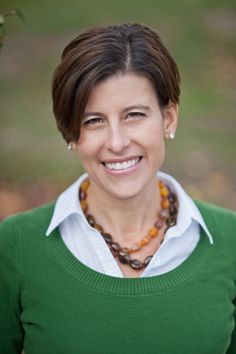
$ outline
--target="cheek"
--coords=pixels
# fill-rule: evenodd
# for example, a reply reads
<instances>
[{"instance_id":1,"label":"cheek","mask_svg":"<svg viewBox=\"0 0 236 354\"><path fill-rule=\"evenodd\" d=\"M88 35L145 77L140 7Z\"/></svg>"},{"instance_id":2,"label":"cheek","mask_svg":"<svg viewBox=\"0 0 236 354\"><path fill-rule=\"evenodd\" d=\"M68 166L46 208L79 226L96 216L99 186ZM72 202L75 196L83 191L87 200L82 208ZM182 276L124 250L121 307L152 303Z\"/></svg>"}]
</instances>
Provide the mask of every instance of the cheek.
<instances>
[{"instance_id":1,"label":"cheek","mask_svg":"<svg viewBox=\"0 0 236 354\"><path fill-rule=\"evenodd\" d=\"M83 164L87 162L91 159L94 154L93 149L93 145L84 144L80 144L77 149L78 155L80 160Z\"/></svg>"},{"instance_id":2,"label":"cheek","mask_svg":"<svg viewBox=\"0 0 236 354\"><path fill-rule=\"evenodd\" d=\"M80 138L77 145L77 149L79 157L83 165L90 162L90 160L98 158L98 156L101 146L101 142L99 138L94 134L90 133L92 134L81 134Z\"/></svg>"},{"instance_id":3,"label":"cheek","mask_svg":"<svg viewBox=\"0 0 236 354\"><path fill-rule=\"evenodd\" d=\"M83 165L88 161L91 159L91 155L93 155L93 144L89 144L87 139L86 139L82 136L81 136L78 143L77 148L77 152L80 160Z\"/></svg>"},{"instance_id":4,"label":"cheek","mask_svg":"<svg viewBox=\"0 0 236 354\"><path fill-rule=\"evenodd\" d=\"M165 144L162 129L156 127L154 128L149 133L149 139L147 142L147 152L149 156L151 163L153 166L155 170L159 170L165 158Z\"/></svg>"},{"instance_id":5,"label":"cheek","mask_svg":"<svg viewBox=\"0 0 236 354\"><path fill-rule=\"evenodd\" d=\"M156 136L159 140L159 138L163 137L164 127L163 120L162 116L157 116L153 115L147 122L147 123L142 126L143 130L142 128L143 133L146 136Z\"/></svg>"},{"instance_id":6,"label":"cheek","mask_svg":"<svg viewBox=\"0 0 236 354\"><path fill-rule=\"evenodd\" d=\"M153 150L160 150L163 146L164 148L164 141L163 130L162 126L157 126L155 125L146 130L143 136L144 136L144 140L149 148Z\"/></svg>"}]
</instances>

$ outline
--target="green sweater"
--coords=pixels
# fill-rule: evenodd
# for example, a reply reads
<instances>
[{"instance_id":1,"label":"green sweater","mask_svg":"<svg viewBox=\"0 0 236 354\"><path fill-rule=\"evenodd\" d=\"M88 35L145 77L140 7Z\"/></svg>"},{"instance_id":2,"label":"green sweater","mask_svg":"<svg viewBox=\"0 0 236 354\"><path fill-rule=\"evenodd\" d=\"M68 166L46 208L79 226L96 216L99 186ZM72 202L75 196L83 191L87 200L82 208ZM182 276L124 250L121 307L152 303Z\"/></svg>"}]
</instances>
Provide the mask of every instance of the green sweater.
<instances>
[{"instance_id":1,"label":"green sweater","mask_svg":"<svg viewBox=\"0 0 236 354\"><path fill-rule=\"evenodd\" d=\"M52 215L54 205L49 205L11 217L0 225L0 354L11 354L20 353L23 347L26 354L143 354L236 354L236 336L234 315L235 309L234 303L236 296L236 217L234 213L198 202L197 204L214 240L213 246L202 230L199 243L188 259L175 269L163 275L145 278L119 278L107 276L90 269L78 261L65 246L57 228L50 237L46 237L45 233Z\"/></svg>"}]
</instances>

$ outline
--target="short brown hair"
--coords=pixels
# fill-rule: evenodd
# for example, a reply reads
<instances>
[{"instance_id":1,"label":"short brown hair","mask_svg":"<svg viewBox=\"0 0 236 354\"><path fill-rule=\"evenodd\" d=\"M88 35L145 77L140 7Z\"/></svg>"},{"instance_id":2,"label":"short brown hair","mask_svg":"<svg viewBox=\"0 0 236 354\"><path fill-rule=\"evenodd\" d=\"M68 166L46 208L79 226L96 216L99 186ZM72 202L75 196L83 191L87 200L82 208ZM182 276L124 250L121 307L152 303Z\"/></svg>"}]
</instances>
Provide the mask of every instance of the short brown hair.
<instances>
[{"instance_id":1,"label":"short brown hair","mask_svg":"<svg viewBox=\"0 0 236 354\"><path fill-rule=\"evenodd\" d=\"M53 108L54 114L56 118L58 128L67 142L72 141L78 141L79 137L81 120L91 91L96 84L114 74L121 73L131 72L143 75L151 81L156 92L160 107L165 107L169 102L178 103L180 92L180 76L176 63L162 42L158 34L146 26L139 24L124 24L104 27L98 27L89 29L81 34L65 47L62 53L61 62L57 67L53 76L52 88Z\"/></svg>"}]
</instances>

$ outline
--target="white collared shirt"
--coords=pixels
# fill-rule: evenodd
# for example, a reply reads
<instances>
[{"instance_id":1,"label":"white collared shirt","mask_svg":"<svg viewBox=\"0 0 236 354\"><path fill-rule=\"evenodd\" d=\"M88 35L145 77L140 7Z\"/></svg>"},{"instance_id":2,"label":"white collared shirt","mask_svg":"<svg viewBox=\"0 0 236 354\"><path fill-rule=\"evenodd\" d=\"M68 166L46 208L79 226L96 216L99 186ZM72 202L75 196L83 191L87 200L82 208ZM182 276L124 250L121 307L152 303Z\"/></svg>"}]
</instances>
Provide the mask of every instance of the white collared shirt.
<instances>
[{"instance_id":1,"label":"white collared shirt","mask_svg":"<svg viewBox=\"0 0 236 354\"><path fill-rule=\"evenodd\" d=\"M46 233L47 237L58 226L61 236L66 246L75 257L81 262L94 270L107 275L117 277L124 277L115 259L111 253L108 246L99 232L91 227L88 223L81 209L78 194L80 185L84 179L88 177L87 174L83 174L80 178L61 194L57 200L52 218ZM182 263L192 252L198 243L200 236L200 227L202 227L208 236L210 244L213 244L213 239L196 205L174 178L162 172L157 172L157 178L165 182L176 194L178 199L179 205L177 221L176 225L167 230L164 241L150 262L141 275L141 277L145 277L159 275L171 271Z\"/></svg>"}]
</instances>

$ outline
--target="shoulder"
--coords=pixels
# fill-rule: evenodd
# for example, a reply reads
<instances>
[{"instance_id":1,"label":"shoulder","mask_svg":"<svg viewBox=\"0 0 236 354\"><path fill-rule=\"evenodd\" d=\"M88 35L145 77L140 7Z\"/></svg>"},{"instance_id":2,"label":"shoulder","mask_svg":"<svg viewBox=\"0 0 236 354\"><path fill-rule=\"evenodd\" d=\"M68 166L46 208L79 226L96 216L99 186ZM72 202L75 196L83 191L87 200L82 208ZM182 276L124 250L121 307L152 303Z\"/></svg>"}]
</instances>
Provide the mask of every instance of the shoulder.
<instances>
[{"instance_id":1,"label":"shoulder","mask_svg":"<svg viewBox=\"0 0 236 354\"><path fill-rule=\"evenodd\" d=\"M195 203L202 214L204 218L219 218L219 217L223 218L223 222L225 220L232 220L232 222L236 222L236 212L233 211L213 204L208 203L198 200L194 200Z\"/></svg>"},{"instance_id":2,"label":"shoulder","mask_svg":"<svg viewBox=\"0 0 236 354\"><path fill-rule=\"evenodd\" d=\"M194 200L194 201L200 212L206 224L210 231L213 236L221 236L226 239L225 235L227 235L227 238L232 240L233 239L236 243L236 214L234 211L215 205L204 202L198 200Z\"/></svg>"},{"instance_id":3,"label":"shoulder","mask_svg":"<svg viewBox=\"0 0 236 354\"><path fill-rule=\"evenodd\" d=\"M34 234L37 232L43 233L45 234L53 213L55 203L50 203L37 208L32 209L28 211L13 215L9 217L0 223L0 244L6 240L11 241L9 240L16 239L19 235L23 236L24 235L26 236L30 234Z\"/></svg>"}]
</instances>

